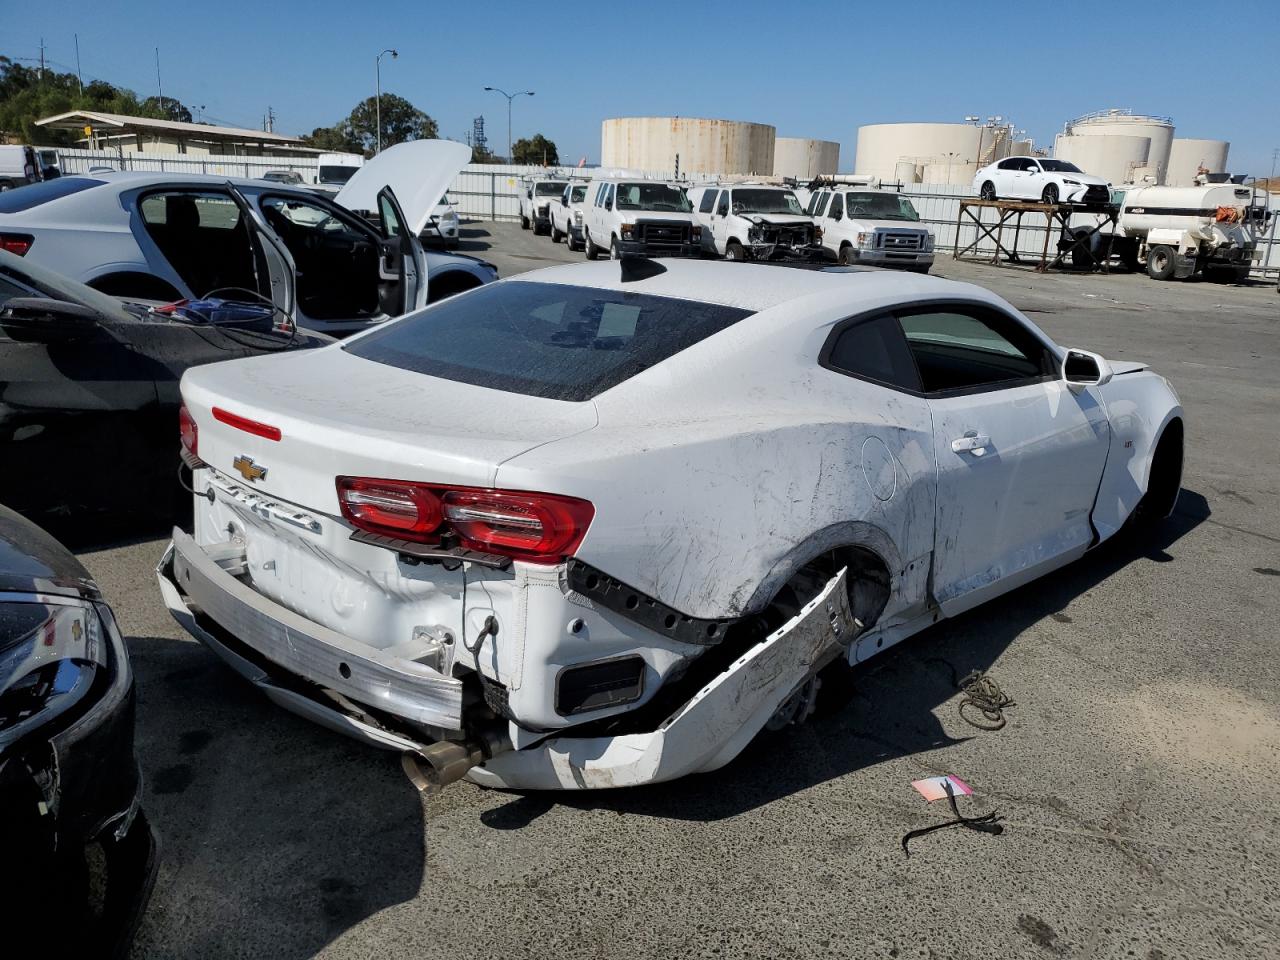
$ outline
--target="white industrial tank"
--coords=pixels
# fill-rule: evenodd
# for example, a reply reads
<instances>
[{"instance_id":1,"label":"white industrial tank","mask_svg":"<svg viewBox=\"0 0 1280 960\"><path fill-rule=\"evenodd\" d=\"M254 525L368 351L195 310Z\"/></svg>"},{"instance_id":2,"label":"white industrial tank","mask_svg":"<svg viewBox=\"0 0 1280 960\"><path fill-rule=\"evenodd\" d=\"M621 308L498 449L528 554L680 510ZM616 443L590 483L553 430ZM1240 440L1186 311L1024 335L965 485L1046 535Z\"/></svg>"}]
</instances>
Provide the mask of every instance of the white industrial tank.
<instances>
[{"instance_id":1,"label":"white industrial tank","mask_svg":"<svg viewBox=\"0 0 1280 960\"><path fill-rule=\"evenodd\" d=\"M922 182L926 184L955 185L968 189L977 173L978 167L975 163L970 162L966 163L956 162L934 162L926 164L923 169Z\"/></svg>"},{"instance_id":2,"label":"white industrial tank","mask_svg":"<svg viewBox=\"0 0 1280 960\"><path fill-rule=\"evenodd\" d=\"M1175 138L1172 142L1166 182L1173 186L1189 186L1194 184L1194 179L1202 165L1211 173L1223 173L1228 171L1227 162L1229 142L1220 140L1188 138Z\"/></svg>"},{"instance_id":3,"label":"white industrial tank","mask_svg":"<svg viewBox=\"0 0 1280 960\"><path fill-rule=\"evenodd\" d=\"M1150 141L1146 161L1148 166L1155 168L1159 180L1163 183L1168 167L1175 126L1169 118L1135 114L1127 110L1112 109L1082 116L1066 124L1064 134L1074 137L1095 136L1106 136L1146 137Z\"/></svg>"},{"instance_id":4,"label":"white industrial tank","mask_svg":"<svg viewBox=\"0 0 1280 960\"><path fill-rule=\"evenodd\" d=\"M994 150L1001 156L1007 156L1010 142L1006 139L999 140L999 147L993 147L997 142L996 131L983 127L957 123L892 123L866 125L858 128L855 168L856 174L879 177L888 180L896 178L898 162L909 162L916 165L945 164L949 161L956 165L977 163L982 156L989 159Z\"/></svg>"},{"instance_id":5,"label":"white industrial tank","mask_svg":"<svg viewBox=\"0 0 1280 960\"><path fill-rule=\"evenodd\" d=\"M1249 188L1228 184L1184 187L1156 186L1132 187L1125 190L1122 201L1121 228L1126 231L1148 231L1152 229L1175 229L1186 230L1194 235L1207 237L1219 208L1243 208L1249 204L1252 192Z\"/></svg>"},{"instance_id":6,"label":"white industrial tank","mask_svg":"<svg viewBox=\"0 0 1280 960\"><path fill-rule=\"evenodd\" d=\"M904 184L912 184L920 182L921 176L921 165L915 163L909 160L900 160L895 165L893 176L893 181Z\"/></svg>"},{"instance_id":7,"label":"white industrial tank","mask_svg":"<svg viewBox=\"0 0 1280 960\"><path fill-rule=\"evenodd\" d=\"M1079 136L1060 134L1055 137L1053 153L1055 158L1073 163L1084 172L1104 179L1113 184L1121 184L1131 182L1135 170L1147 164L1151 140L1146 136L1116 134L1107 136Z\"/></svg>"},{"instance_id":8,"label":"white industrial tank","mask_svg":"<svg viewBox=\"0 0 1280 960\"><path fill-rule=\"evenodd\" d=\"M833 175L838 171L840 145L835 142L815 139L780 137L775 139L773 172L774 176L793 177L803 181L819 176Z\"/></svg>"},{"instance_id":9,"label":"white industrial tank","mask_svg":"<svg viewBox=\"0 0 1280 960\"><path fill-rule=\"evenodd\" d=\"M602 125L601 162L603 166L620 166L658 172L672 172L678 165L681 173L740 174L772 175L774 168L775 128L769 125L738 121L675 117L607 118Z\"/></svg>"}]
</instances>

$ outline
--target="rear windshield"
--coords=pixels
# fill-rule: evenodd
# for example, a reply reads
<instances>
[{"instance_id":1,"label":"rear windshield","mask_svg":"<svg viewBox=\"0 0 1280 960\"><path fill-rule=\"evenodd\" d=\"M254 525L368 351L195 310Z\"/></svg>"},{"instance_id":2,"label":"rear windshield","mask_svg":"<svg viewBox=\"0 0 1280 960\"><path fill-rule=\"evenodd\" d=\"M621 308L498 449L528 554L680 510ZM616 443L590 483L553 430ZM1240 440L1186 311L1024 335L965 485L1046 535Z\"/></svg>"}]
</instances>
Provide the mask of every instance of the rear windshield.
<instances>
[{"instance_id":1,"label":"rear windshield","mask_svg":"<svg viewBox=\"0 0 1280 960\"><path fill-rule=\"evenodd\" d=\"M343 346L346 351L363 358L436 377L538 397L578 402L588 400L750 315L748 310L622 291L523 281L509 281L488 285L393 322Z\"/></svg>"},{"instance_id":2,"label":"rear windshield","mask_svg":"<svg viewBox=\"0 0 1280 960\"><path fill-rule=\"evenodd\" d=\"M566 185L564 182L542 182L535 185L535 196L560 196Z\"/></svg>"},{"instance_id":3,"label":"rear windshield","mask_svg":"<svg viewBox=\"0 0 1280 960\"><path fill-rule=\"evenodd\" d=\"M44 203L104 184L103 180L81 177L64 176L0 193L0 212L5 214L22 212Z\"/></svg>"}]
</instances>

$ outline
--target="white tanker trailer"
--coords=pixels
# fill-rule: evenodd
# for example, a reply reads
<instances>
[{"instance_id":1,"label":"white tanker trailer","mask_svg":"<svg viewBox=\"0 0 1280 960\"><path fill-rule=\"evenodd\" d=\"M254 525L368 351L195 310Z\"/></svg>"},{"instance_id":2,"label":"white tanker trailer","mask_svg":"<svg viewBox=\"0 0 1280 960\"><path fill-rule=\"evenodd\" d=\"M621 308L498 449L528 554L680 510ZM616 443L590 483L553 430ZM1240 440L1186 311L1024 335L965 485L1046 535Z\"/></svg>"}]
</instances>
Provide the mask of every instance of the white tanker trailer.
<instances>
[{"instance_id":1,"label":"white tanker trailer","mask_svg":"<svg viewBox=\"0 0 1280 960\"><path fill-rule=\"evenodd\" d=\"M1154 280L1185 279L1201 271L1210 280L1237 282L1247 278L1255 255L1257 229L1269 214L1254 203L1253 189L1229 183L1184 187L1158 186L1136 186L1117 189L1113 195L1120 208L1111 251L1134 271L1143 267Z\"/></svg>"}]
</instances>

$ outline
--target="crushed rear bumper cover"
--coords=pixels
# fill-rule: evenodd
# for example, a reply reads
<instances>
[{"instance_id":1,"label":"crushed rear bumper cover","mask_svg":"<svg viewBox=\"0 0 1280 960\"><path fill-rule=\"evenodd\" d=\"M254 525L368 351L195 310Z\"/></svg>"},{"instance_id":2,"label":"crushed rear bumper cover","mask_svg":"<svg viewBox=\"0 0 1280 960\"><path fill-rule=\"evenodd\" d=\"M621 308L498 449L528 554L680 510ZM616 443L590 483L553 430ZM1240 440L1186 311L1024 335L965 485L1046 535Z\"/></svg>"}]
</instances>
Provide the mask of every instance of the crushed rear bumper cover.
<instances>
[{"instance_id":1,"label":"crushed rear bumper cover","mask_svg":"<svg viewBox=\"0 0 1280 960\"><path fill-rule=\"evenodd\" d=\"M177 528L156 572L164 601L180 625L281 705L339 731L393 749L413 749L417 743L336 709L323 690L416 724L448 730L462 730L462 682L421 664L387 655L310 620L265 597L223 569L187 534ZM286 674L284 683L272 674Z\"/></svg>"}]
</instances>

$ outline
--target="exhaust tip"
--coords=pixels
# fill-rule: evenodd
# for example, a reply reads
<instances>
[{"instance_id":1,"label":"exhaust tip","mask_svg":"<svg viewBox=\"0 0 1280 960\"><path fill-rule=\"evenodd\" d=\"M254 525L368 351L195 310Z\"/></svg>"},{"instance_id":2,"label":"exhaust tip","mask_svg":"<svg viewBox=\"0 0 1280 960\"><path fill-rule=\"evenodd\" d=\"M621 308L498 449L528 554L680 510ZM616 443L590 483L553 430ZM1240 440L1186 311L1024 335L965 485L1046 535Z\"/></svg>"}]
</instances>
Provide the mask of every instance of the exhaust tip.
<instances>
[{"instance_id":1,"label":"exhaust tip","mask_svg":"<svg viewBox=\"0 0 1280 960\"><path fill-rule=\"evenodd\" d=\"M401 756L401 766L410 781L422 794L438 794L447 786L462 779L471 769L497 754L511 749L511 743L506 735L489 735L464 741L440 741L424 746L420 751L406 751Z\"/></svg>"}]
</instances>

